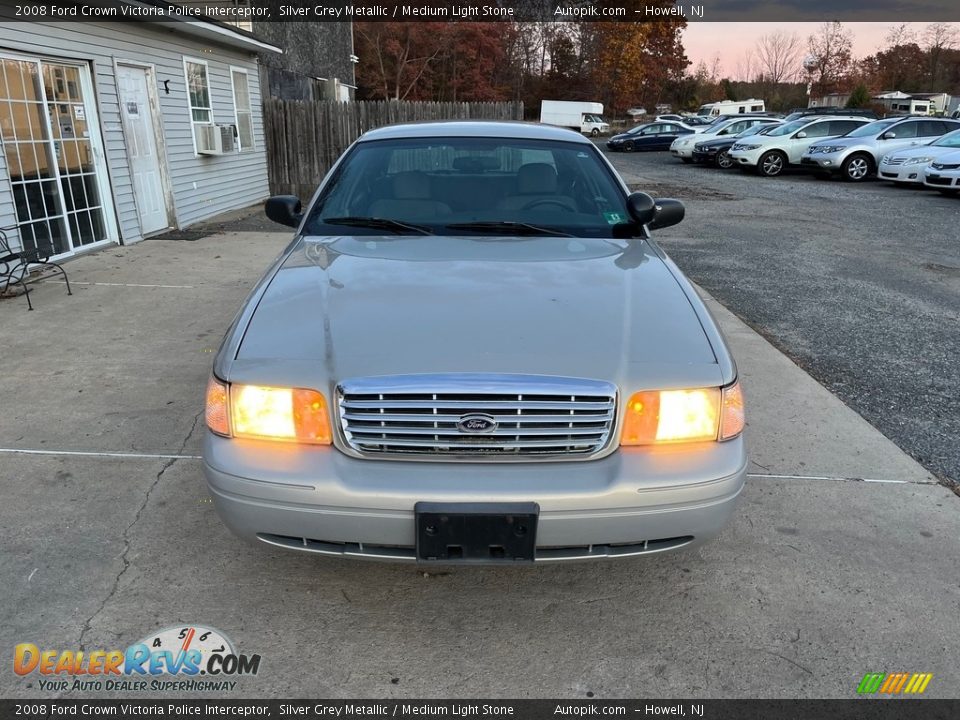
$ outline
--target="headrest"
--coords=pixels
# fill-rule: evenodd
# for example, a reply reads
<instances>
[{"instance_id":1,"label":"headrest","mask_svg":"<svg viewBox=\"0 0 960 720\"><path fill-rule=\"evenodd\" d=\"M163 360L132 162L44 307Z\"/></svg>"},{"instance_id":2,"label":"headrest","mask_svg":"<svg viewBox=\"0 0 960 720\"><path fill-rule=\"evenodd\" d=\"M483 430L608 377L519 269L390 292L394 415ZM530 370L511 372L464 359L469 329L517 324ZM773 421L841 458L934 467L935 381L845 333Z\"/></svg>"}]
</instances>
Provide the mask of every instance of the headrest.
<instances>
[{"instance_id":1,"label":"headrest","mask_svg":"<svg viewBox=\"0 0 960 720\"><path fill-rule=\"evenodd\" d=\"M520 167L518 171L518 193L523 194L556 194L558 181L556 171L551 165L544 163L530 163Z\"/></svg>"},{"instance_id":2,"label":"headrest","mask_svg":"<svg viewBox=\"0 0 960 720\"><path fill-rule=\"evenodd\" d=\"M413 171L400 173L395 176L393 182L394 197L397 199L414 199L421 200L431 198L429 177L425 173Z\"/></svg>"}]
</instances>

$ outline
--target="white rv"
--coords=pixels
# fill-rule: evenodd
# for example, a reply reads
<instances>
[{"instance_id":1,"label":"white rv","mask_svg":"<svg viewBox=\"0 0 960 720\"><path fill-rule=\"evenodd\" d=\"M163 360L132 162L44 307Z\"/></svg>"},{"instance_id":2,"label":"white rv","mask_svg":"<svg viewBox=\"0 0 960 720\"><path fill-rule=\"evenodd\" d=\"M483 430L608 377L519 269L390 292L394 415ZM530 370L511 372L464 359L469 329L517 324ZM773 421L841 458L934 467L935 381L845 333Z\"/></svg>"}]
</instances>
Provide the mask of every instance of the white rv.
<instances>
[{"instance_id":1,"label":"white rv","mask_svg":"<svg viewBox=\"0 0 960 720\"><path fill-rule=\"evenodd\" d=\"M698 110L697 115L705 117L715 117L756 112L765 112L765 102L760 99L749 99L742 101L723 101L704 104Z\"/></svg>"}]
</instances>

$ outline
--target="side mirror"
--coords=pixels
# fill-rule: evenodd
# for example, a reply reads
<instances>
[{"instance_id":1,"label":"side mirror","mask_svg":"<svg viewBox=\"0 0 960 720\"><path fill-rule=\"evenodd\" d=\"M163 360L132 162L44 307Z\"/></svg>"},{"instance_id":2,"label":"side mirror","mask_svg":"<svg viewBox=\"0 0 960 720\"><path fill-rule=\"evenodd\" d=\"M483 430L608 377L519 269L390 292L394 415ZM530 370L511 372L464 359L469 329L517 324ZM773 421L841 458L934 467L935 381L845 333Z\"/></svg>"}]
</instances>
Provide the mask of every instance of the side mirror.
<instances>
[{"instance_id":1,"label":"side mirror","mask_svg":"<svg viewBox=\"0 0 960 720\"><path fill-rule=\"evenodd\" d=\"M673 199L657 199L654 219L648 226L649 229L656 229L668 227L678 224L685 218L685 206L681 201Z\"/></svg>"},{"instance_id":2,"label":"side mirror","mask_svg":"<svg viewBox=\"0 0 960 720\"><path fill-rule=\"evenodd\" d=\"M298 227L302 218L302 206L300 201L297 197L289 195L272 196L265 202L265 213L268 218L274 222L296 228Z\"/></svg>"},{"instance_id":3,"label":"side mirror","mask_svg":"<svg viewBox=\"0 0 960 720\"><path fill-rule=\"evenodd\" d=\"M804 131L799 131L794 137L799 139L806 138L808 134Z\"/></svg>"},{"instance_id":4,"label":"side mirror","mask_svg":"<svg viewBox=\"0 0 960 720\"><path fill-rule=\"evenodd\" d=\"M685 208L682 202L672 199L659 199L655 200L648 194L641 192L634 192L627 197L627 209L633 221L638 225L644 225L650 229L663 228L675 225L681 222L685 215Z\"/></svg>"},{"instance_id":5,"label":"side mirror","mask_svg":"<svg viewBox=\"0 0 960 720\"><path fill-rule=\"evenodd\" d=\"M889 131L884 133L881 137L881 139L892 139L896 138L896 133L892 131Z\"/></svg>"}]
</instances>

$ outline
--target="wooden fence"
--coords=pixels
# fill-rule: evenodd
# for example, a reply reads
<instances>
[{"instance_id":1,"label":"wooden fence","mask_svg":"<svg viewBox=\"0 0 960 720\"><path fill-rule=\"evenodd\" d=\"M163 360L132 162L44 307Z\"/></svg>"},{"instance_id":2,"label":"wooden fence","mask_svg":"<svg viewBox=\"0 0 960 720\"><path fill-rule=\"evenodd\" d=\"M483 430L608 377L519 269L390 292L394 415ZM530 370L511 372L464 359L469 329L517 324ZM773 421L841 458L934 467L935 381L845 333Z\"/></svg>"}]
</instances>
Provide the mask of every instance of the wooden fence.
<instances>
[{"instance_id":1,"label":"wooden fence","mask_svg":"<svg viewBox=\"0 0 960 720\"><path fill-rule=\"evenodd\" d=\"M264 125L270 188L271 194L293 194L306 201L312 195L323 176L343 151L365 131L390 124L421 121L464 119L523 120L523 102L428 102L382 101L340 102L332 101L299 101L268 99L264 103Z\"/></svg>"}]
</instances>

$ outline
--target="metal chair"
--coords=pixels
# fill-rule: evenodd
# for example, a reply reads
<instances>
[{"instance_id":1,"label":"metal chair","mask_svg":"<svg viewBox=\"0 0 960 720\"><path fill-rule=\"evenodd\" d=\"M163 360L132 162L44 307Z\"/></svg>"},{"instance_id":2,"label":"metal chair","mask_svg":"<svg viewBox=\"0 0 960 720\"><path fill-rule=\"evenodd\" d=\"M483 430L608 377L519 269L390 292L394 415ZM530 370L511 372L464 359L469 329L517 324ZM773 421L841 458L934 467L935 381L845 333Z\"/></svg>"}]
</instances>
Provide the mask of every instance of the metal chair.
<instances>
[{"instance_id":1,"label":"metal chair","mask_svg":"<svg viewBox=\"0 0 960 720\"><path fill-rule=\"evenodd\" d=\"M53 268L63 276L69 296L72 295L68 277L62 266L48 259L56 252L52 242L38 243L36 247L14 251L9 243L7 233L18 229L18 226L0 227L0 291L6 290L10 284L19 284L24 290L24 294L28 303L28 311L33 309L28 285L38 281L40 277L29 279L30 265L38 265Z\"/></svg>"}]
</instances>

